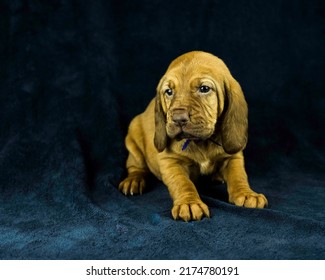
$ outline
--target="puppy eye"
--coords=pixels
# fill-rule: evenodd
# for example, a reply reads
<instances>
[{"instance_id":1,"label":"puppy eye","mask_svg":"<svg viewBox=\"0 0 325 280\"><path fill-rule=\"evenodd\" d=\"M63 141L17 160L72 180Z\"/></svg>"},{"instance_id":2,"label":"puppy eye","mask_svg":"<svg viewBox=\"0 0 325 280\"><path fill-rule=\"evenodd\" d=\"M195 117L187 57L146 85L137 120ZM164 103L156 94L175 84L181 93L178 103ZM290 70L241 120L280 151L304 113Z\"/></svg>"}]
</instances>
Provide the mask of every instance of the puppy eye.
<instances>
[{"instance_id":1,"label":"puppy eye","mask_svg":"<svg viewBox=\"0 0 325 280\"><path fill-rule=\"evenodd\" d=\"M173 95L173 90L171 89L167 89L166 91L165 89L165 94L170 97Z\"/></svg>"},{"instance_id":2,"label":"puppy eye","mask_svg":"<svg viewBox=\"0 0 325 280\"><path fill-rule=\"evenodd\" d=\"M200 86L199 88L199 92L202 93L208 93L210 91L210 87L208 86Z\"/></svg>"}]
</instances>

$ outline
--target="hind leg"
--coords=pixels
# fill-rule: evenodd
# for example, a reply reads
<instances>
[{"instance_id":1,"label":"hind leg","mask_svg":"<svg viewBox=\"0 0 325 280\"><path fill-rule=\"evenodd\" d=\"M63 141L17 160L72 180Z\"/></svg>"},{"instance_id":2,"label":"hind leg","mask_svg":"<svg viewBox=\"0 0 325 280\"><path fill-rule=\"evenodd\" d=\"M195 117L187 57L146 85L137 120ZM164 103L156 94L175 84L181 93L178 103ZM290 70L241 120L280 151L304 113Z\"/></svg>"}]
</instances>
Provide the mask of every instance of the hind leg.
<instances>
[{"instance_id":1,"label":"hind leg","mask_svg":"<svg viewBox=\"0 0 325 280\"><path fill-rule=\"evenodd\" d=\"M128 170L128 175L119 185L119 189L123 194L127 195L142 194L145 188L145 177L147 173L147 172L140 171L135 171L129 172Z\"/></svg>"},{"instance_id":2,"label":"hind leg","mask_svg":"<svg viewBox=\"0 0 325 280\"><path fill-rule=\"evenodd\" d=\"M142 153L136 144L132 140L127 137L126 141L126 145L129 152L129 154L126 165L128 171L128 175L119 185L119 189L123 194L127 195L142 194L145 188L145 178L148 173L148 168Z\"/></svg>"}]
</instances>

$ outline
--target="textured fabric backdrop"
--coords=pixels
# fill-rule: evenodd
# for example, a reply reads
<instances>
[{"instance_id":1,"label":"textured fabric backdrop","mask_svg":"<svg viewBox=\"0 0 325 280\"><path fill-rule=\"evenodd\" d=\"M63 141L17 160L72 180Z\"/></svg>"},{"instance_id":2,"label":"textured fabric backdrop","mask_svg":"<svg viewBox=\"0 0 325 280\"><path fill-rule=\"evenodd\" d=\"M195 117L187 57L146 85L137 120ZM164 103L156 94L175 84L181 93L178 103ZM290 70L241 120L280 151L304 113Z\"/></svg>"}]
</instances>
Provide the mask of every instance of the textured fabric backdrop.
<instances>
[{"instance_id":1,"label":"textured fabric backdrop","mask_svg":"<svg viewBox=\"0 0 325 280\"><path fill-rule=\"evenodd\" d=\"M181 1L158 0L154 1L125 1L1 0L0 5L0 258L5 259L325 259L325 231L324 84L324 6L322 1L313 0L285 1L199 1L195 0ZM165 186L154 178L150 179L149 190L141 196L126 197L117 190L118 183L125 175L125 162L127 154L124 144L128 124L135 115L143 111L155 93L156 86L171 60L183 53L192 50L202 50L210 52L222 58L242 87L249 105L249 142L245 151L247 171L253 188L267 196L270 207L261 210L240 208L227 203L227 193L224 185L213 185L204 179L198 186L201 196L212 212L212 218L190 223L172 220L170 211L172 203Z\"/></svg>"}]
</instances>

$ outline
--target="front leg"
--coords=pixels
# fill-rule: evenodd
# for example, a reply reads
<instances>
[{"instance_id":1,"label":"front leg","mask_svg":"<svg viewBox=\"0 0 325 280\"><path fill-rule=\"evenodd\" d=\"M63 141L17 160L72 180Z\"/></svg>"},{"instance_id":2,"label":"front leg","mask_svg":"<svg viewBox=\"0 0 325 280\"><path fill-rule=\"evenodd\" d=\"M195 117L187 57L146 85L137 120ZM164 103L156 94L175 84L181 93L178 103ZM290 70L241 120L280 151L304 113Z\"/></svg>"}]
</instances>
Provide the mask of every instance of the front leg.
<instances>
[{"instance_id":1,"label":"front leg","mask_svg":"<svg viewBox=\"0 0 325 280\"><path fill-rule=\"evenodd\" d=\"M224 171L224 177L227 183L227 188L229 196L229 202L234 204L238 206L242 206L250 208L262 208L266 207L268 203L266 198L263 194L259 194L255 192L251 189L249 185L247 175L244 166L244 159L242 155L237 155L229 159Z\"/></svg>"},{"instance_id":2,"label":"front leg","mask_svg":"<svg viewBox=\"0 0 325 280\"><path fill-rule=\"evenodd\" d=\"M175 220L180 218L185 221L196 220L201 220L203 216L210 217L209 210L206 204L204 204L200 198L196 188L192 181L190 180L190 176L189 167L180 160L168 158L168 159L161 161L161 171L162 179L165 185L166 185L173 200L172 216Z\"/></svg>"}]
</instances>

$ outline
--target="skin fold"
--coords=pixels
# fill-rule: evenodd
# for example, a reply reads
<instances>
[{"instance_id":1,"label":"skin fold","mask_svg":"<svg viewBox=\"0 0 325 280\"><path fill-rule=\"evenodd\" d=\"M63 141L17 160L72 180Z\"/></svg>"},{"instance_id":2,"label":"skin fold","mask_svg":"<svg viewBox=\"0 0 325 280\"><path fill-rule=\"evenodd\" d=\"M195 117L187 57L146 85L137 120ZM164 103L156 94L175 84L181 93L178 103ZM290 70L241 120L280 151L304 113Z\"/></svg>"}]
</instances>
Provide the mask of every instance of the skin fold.
<instances>
[{"instance_id":1,"label":"skin fold","mask_svg":"<svg viewBox=\"0 0 325 280\"><path fill-rule=\"evenodd\" d=\"M156 97L151 101L145 111L132 120L125 141L129 154L126 164L128 175L119 185L119 190L126 195L143 194L145 187L146 175L151 172L166 185L173 201L172 215L174 219L181 219L185 221L200 220L204 217L210 217L209 209L201 199L193 182L198 179L200 175L210 175L214 179L226 182L230 202L238 206L253 208L264 208L267 204L267 200L264 195L255 193L249 185L244 165L243 150L247 143L248 114L247 105L240 85L232 76L230 72L222 60L209 53L195 51L181 55L172 62L158 84Z\"/></svg>"}]
</instances>

